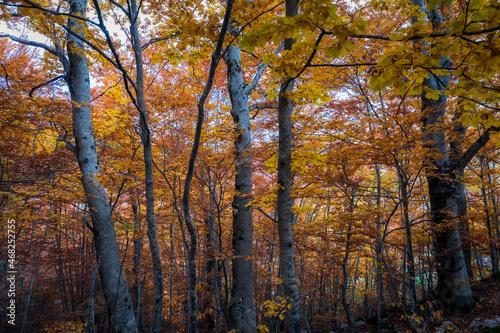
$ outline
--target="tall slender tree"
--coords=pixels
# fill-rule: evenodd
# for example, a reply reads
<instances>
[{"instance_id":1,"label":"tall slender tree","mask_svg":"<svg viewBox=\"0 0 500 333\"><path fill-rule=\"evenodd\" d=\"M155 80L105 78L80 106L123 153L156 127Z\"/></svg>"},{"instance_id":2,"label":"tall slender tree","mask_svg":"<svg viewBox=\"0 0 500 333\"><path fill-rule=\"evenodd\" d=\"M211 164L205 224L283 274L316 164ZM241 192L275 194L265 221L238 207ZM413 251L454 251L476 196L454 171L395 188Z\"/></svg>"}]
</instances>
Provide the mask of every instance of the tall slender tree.
<instances>
[{"instance_id":1,"label":"tall slender tree","mask_svg":"<svg viewBox=\"0 0 500 333\"><path fill-rule=\"evenodd\" d=\"M54 48L47 45L10 36L6 36L18 42L42 48L58 57L63 66L64 76L69 88L72 104L73 131L75 139L75 145L71 144L65 136L60 138L75 155L82 175L81 180L84 190L92 222L92 225L88 225L94 235L102 287L110 317L110 328L112 332L137 332L137 328L130 295L123 272L115 229L111 209L104 186L100 184L98 177L100 171L95 137L93 133L91 105L90 81L88 64L84 52L85 24L84 20L87 4L86 0L70 0L69 5L67 31L67 52L63 50L62 46L55 42Z\"/></svg>"},{"instance_id":2,"label":"tall slender tree","mask_svg":"<svg viewBox=\"0 0 500 333\"><path fill-rule=\"evenodd\" d=\"M281 86L278 99L278 112L279 134L277 183L277 207L280 261L279 259L280 275L282 282L282 286L284 295L291 304L291 309L286 314L285 330L288 332L300 333L301 327L299 305L299 295L294 260L294 242L293 231L294 215L292 211L293 201L291 195L291 188L293 183L291 170L292 138L293 136L292 127L293 100L286 94L293 91L295 80L293 77L287 77ZM286 17L293 17L298 14L299 0L286 0ZM296 39L291 38L286 38L284 44L284 51L290 51Z\"/></svg>"},{"instance_id":3,"label":"tall slender tree","mask_svg":"<svg viewBox=\"0 0 500 333\"><path fill-rule=\"evenodd\" d=\"M185 178L182 202L183 217L190 235L190 243L188 251L189 309L190 316L189 325L190 333L194 333L198 332L197 315L198 311L197 306L197 299L196 288L197 280L196 263L197 241L197 232L196 227L191 217L190 202L191 185L194 173L195 164L200 142L205 113L205 103L211 91L213 84L217 67L221 56L223 44L230 20L234 0L227 0L226 4L226 8L216 47L212 55L208 77L198 101L197 107L198 113L194 138L189 160L187 173Z\"/></svg>"}]
</instances>

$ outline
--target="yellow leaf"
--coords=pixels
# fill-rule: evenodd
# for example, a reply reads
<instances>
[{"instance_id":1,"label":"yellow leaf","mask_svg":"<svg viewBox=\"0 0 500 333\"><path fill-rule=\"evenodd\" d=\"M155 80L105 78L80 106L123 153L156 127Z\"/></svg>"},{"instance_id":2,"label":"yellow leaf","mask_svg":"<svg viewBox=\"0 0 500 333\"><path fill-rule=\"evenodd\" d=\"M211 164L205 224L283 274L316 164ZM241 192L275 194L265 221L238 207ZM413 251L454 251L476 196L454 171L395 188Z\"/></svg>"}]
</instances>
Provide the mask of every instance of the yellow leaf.
<instances>
[{"instance_id":1,"label":"yellow leaf","mask_svg":"<svg viewBox=\"0 0 500 333\"><path fill-rule=\"evenodd\" d=\"M405 39L406 35L402 34L396 34L391 36L390 35L390 40L395 41L400 41L404 39Z\"/></svg>"}]
</instances>

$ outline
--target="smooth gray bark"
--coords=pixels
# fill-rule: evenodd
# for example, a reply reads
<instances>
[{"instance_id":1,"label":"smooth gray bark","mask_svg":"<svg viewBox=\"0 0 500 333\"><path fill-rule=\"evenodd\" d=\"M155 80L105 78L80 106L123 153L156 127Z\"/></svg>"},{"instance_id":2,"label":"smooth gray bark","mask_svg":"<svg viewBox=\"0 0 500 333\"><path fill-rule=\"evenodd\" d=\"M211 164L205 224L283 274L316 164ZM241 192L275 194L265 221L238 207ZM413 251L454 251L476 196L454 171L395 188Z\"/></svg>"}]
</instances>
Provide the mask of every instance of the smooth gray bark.
<instances>
[{"instance_id":1,"label":"smooth gray bark","mask_svg":"<svg viewBox=\"0 0 500 333\"><path fill-rule=\"evenodd\" d=\"M99 172L98 158L91 118L91 101L89 71L87 62L83 53L84 47L82 40L75 35L83 36L84 26L81 21L70 18L67 26L74 32L68 35L68 70L66 79L69 87L73 104L72 110L73 122L73 128L76 144L75 152L82 175L82 183L92 219L92 230L94 234L98 260L102 263L99 271L103 290L110 317L110 332L137 332L136 323L131 298L122 269L114 224L105 189L99 182L96 176ZM70 14L84 15L86 8L86 0L70 0Z\"/></svg>"},{"instance_id":2,"label":"smooth gray bark","mask_svg":"<svg viewBox=\"0 0 500 333\"><path fill-rule=\"evenodd\" d=\"M236 172L235 177L235 194L233 204L233 229L232 244L233 250L232 269L233 277L229 313L231 322L229 327L239 332L253 332L257 331L254 297L253 263L251 259L253 252L253 225L252 208L250 204L252 197L252 167L251 144L250 112L248 104L249 92L243 78L241 59L241 52L238 46L230 45L227 50L226 60L228 85L232 106L231 112L235 125L236 137L235 146L236 150L235 155Z\"/></svg>"},{"instance_id":3,"label":"smooth gray bark","mask_svg":"<svg viewBox=\"0 0 500 333\"><path fill-rule=\"evenodd\" d=\"M154 286L153 311L149 331L153 333L158 332L160 329L162 319L164 287L163 286L163 272L157 233L155 211L153 161L150 130L148 123L148 113L145 100L144 85L144 74L142 52L139 33L137 24L139 12L136 0L130 0L130 15L129 19L132 23L130 29L132 46L135 55L136 71L136 83L134 87L136 94L136 106L139 112L141 131L141 137L144 150L145 181L146 193L146 219L148 228L147 233L153 266Z\"/></svg>"},{"instance_id":4,"label":"smooth gray bark","mask_svg":"<svg viewBox=\"0 0 500 333\"><path fill-rule=\"evenodd\" d=\"M466 186L463 181L459 181L458 184L459 197L457 207L457 216L459 219L459 230L461 237L463 251L468 275L471 280L473 278L472 259L472 255L470 241L468 240L469 228L469 222L467 216ZM450 137L450 160L454 162L459 160L463 153L463 143L465 139L466 130L467 130L459 120L462 113L461 105L459 104L454 116L453 121L456 122L451 136ZM464 171L460 169L458 176L460 180L462 180L464 176Z\"/></svg>"},{"instance_id":5,"label":"smooth gray bark","mask_svg":"<svg viewBox=\"0 0 500 333\"><path fill-rule=\"evenodd\" d=\"M278 230L279 240L279 253L280 257L279 264L283 290L285 298L291 303L292 307L285 315L285 331L288 332L300 333L301 329L300 313L298 299L299 295L294 260L294 242L292 226L294 222L294 216L291 210L293 204L291 194L292 181L291 166L292 138L292 114L294 109L292 100L286 96L286 93L293 91L294 83L294 78L287 78L280 88L278 103L279 143L278 150L277 193ZM298 12L298 0L286 0L286 17L294 17ZM290 38L285 39L284 50L291 50L296 40Z\"/></svg>"},{"instance_id":6,"label":"smooth gray bark","mask_svg":"<svg viewBox=\"0 0 500 333\"><path fill-rule=\"evenodd\" d=\"M439 294L441 306L447 313L462 312L469 312L475 305L471 290L456 217L460 198L458 183L463 181L456 174L448 154L446 134L442 128L446 111L446 99L445 90L449 83L450 78L449 74L437 76L432 74L429 78L424 79L423 85L426 89L439 90L441 94L437 100L427 98L424 91L421 96L422 106L422 130L424 134L424 146L428 151L427 164L427 178L429 193L431 220L431 226L433 230L433 244L438 280L436 290ZM438 10L434 9L427 13L428 18L434 30L439 32L442 28L443 19ZM440 67L451 67L451 60L447 57L440 57ZM426 11L424 0L412 0L413 4L417 5L421 11ZM423 41L415 41L415 50L423 53ZM416 22L417 18L413 16L412 21Z\"/></svg>"}]
</instances>

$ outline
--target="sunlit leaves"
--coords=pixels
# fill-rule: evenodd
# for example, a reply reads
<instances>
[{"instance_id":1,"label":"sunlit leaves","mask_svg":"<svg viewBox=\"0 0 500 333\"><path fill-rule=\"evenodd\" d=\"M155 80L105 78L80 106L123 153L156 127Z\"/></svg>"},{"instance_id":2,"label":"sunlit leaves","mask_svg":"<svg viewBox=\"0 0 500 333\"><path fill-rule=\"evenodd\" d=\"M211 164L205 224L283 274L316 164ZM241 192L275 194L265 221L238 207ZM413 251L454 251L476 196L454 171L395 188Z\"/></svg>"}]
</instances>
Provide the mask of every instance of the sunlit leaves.
<instances>
[{"instance_id":1,"label":"sunlit leaves","mask_svg":"<svg viewBox=\"0 0 500 333\"><path fill-rule=\"evenodd\" d=\"M269 300L265 301L263 305L266 309L265 316L268 317L277 317L281 320L284 320L286 312L291 309L292 305L289 299L279 296L274 300Z\"/></svg>"}]
</instances>

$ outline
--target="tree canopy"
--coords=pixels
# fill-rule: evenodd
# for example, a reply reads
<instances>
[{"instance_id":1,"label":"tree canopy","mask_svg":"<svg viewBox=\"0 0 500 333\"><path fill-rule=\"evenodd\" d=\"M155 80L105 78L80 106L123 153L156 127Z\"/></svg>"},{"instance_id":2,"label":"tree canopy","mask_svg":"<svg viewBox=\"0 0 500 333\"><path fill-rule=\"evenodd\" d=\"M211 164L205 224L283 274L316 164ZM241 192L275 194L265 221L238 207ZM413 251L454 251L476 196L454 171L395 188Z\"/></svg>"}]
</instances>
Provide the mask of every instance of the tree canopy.
<instances>
[{"instance_id":1,"label":"tree canopy","mask_svg":"<svg viewBox=\"0 0 500 333\"><path fill-rule=\"evenodd\" d=\"M15 300L15 321L2 309L2 328L30 332L171 332L175 331L204 332L306 332L383 330L389 309L400 317L393 330L423 332L449 318L453 321L483 304L474 286L482 279L499 274L500 238L498 175L500 115L500 3L496 0L367 0L205 1L105 0L7 0L0 3L0 70L0 185L1 239L0 277L15 279L15 296L2 288L3 305Z\"/></svg>"}]
</instances>

